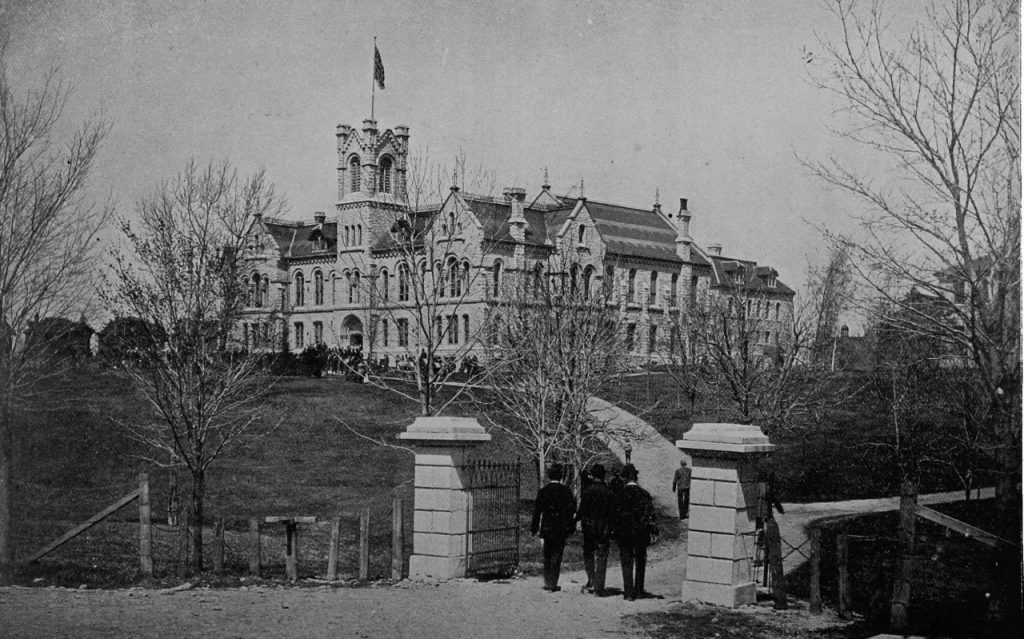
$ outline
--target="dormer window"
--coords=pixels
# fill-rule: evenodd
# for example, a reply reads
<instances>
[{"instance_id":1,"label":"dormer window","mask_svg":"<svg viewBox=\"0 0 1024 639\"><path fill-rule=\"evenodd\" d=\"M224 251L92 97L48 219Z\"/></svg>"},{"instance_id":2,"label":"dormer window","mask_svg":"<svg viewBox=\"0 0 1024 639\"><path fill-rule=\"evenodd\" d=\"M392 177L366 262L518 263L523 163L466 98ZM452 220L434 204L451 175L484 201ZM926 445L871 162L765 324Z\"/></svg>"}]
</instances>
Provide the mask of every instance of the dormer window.
<instances>
[{"instance_id":1,"label":"dormer window","mask_svg":"<svg viewBox=\"0 0 1024 639\"><path fill-rule=\"evenodd\" d=\"M359 192L361 189L361 163L358 156L352 156L349 161L350 183L350 192Z\"/></svg>"},{"instance_id":2,"label":"dormer window","mask_svg":"<svg viewBox=\"0 0 1024 639\"><path fill-rule=\"evenodd\" d=\"M318 251L327 250L326 242L324 237L321 233L317 232L312 235L311 240L313 245L313 249Z\"/></svg>"}]
</instances>

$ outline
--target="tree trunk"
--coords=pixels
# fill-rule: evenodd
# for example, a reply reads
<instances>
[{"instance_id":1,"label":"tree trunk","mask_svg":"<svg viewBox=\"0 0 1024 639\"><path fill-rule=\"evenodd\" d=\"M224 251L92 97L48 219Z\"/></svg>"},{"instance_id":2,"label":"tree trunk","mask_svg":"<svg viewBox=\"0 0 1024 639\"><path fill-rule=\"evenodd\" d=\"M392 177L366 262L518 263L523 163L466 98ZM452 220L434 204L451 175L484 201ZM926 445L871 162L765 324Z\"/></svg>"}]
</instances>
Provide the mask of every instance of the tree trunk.
<instances>
[{"instance_id":1,"label":"tree trunk","mask_svg":"<svg viewBox=\"0 0 1024 639\"><path fill-rule=\"evenodd\" d=\"M204 518L203 514L205 487L205 473L201 470L192 472L192 480L191 515L189 524L192 528L191 534L192 552L192 566L193 574L199 575L203 568L203 532Z\"/></svg>"},{"instance_id":2,"label":"tree trunk","mask_svg":"<svg viewBox=\"0 0 1024 639\"><path fill-rule=\"evenodd\" d=\"M13 582L13 551L11 522L12 518L12 485L13 437L9 408L5 405L0 407L0 586L9 585Z\"/></svg>"}]
</instances>

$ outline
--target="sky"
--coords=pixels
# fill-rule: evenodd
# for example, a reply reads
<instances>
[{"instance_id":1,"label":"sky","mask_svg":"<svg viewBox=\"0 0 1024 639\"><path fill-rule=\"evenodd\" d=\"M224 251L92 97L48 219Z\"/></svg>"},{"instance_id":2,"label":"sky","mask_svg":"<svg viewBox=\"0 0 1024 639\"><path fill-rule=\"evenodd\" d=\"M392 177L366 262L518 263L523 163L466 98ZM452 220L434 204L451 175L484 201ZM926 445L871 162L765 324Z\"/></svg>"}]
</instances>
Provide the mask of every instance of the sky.
<instances>
[{"instance_id":1,"label":"sky","mask_svg":"<svg viewBox=\"0 0 1024 639\"><path fill-rule=\"evenodd\" d=\"M318 210L332 211L336 196L336 124L360 125L370 112L374 35L386 70L386 89L376 93L375 116L381 129L409 125L412 146L436 163L447 163L459 153L494 176L496 190L514 185L536 194L547 166L554 191L565 194L583 179L589 199L645 208L654 205L656 191L666 211L678 209L680 197L688 198L693 217L691 232L699 244L722 243L724 254L775 266L784 282L800 287L808 264L820 263L828 252L819 230L847 231L859 205L819 183L799 161L835 155L866 162L832 135L841 105L810 81L823 52L819 38L835 37L836 21L822 0L719 1L393 1L338 0L225 2L125 0L0 2L0 23L8 32L7 71L16 89L30 90L53 64L75 87L62 124L71 129L99 113L113 124L96 164L89 189L98 197L112 196L119 214L130 218L135 201L181 171L189 160L228 160L245 173L263 167L287 202L286 218L307 220Z\"/></svg>"}]
</instances>

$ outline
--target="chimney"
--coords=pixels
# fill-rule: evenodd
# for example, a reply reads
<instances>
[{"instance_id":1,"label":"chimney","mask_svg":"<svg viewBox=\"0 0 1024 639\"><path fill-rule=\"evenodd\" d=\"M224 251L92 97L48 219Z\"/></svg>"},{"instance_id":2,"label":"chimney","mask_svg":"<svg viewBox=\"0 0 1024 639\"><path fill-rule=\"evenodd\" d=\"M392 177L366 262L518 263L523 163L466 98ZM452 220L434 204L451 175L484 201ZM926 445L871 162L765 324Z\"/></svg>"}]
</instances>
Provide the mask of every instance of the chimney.
<instances>
[{"instance_id":1,"label":"chimney","mask_svg":"<svg viewBox=\"0 0 1024 639\"><path fill-rule=\"evenodd\" d=\"M722 253L722 245L718 243L708 244L707 248L708 252L713 255L720 256Z\"/></svg>"},{"instance_id":2,"label":"chimney","mask_svg":"<svg viewBox=\"0 0 1024 639\"><path fill-rule=\"evenodd\" d=\"M524 215L524 208L523 203L525 199L526 193L525 189L520 187L507 187L503 189L503 195L510 204L510 214L508 222L510 229L510 233L516 242L523 242L525 239L525 233L527 226L527 222Z\"/></svg>"},{"instance_id":3,"label":"chimney","mask_svg":"<svg viewBox=\"0 0 1024 639\"><path fill-rule=\"evenodd\" d=\"M326 217L325 212L321 211L316 211L314 214L314 219L317 224L324 224Z\"/></svg>"}]
</instances>

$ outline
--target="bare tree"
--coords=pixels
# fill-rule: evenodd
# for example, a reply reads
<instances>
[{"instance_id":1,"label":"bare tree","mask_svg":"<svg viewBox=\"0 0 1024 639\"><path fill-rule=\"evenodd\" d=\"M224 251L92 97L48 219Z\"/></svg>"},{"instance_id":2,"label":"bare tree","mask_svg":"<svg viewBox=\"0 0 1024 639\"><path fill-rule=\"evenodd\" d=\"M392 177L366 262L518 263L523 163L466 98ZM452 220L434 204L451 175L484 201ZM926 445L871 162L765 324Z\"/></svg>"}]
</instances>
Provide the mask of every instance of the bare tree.
<instances>
[{"instance_id":1,"label":"bare tree","mask_svg":"<svg viewBox=\"0 0 1024 639\"><path fill-rule=\"evenodd\" d=\"M426 151L411 158L407 172L407 200L392 209L388 221L390 236L385 245L378 246L372 271L361 287L368 300L369 350L370 364L367 368L366 382L398 393L419 403L422 416L439 413L462 393L458 390L439 403L440 391L477 345L482 327L476 317L470 326L471 309L486 299L486 275L482 264L492 240L470 210L476 200L489 203L490 196L461 193L460 183L478 191L493 191L493 179L483 168L468 169L465 156L461 153L450 166L432 164ZM378 335L383 322L390 324L389 332L397 331L398 346L405 351L402 367L414 374L415 392L410 392L407 384L399 383L372 365L373 349L381 340Z\"/></svg>"},{"instance_id":2,"label":"bare tree","mask_svg":"<svg viewBox=\"0 0 1024 639\"><path fill-rule=\"evenodd\" d=\"M508 434L511 440L537 463L538 481L542 481L546 464L554 460L570 464L579 471L604 451L608 439L631 440L637 436L632 430L621 430L591 407L590 400L604 386L624 371L628 355L621 337L621 318L617 307L609 303L612 287L600 287L586 277L584 267L571 255L556 254L548 258L545 271L509 274L488 316L483 382L476 398L483 414L491 424Z\"/></svg>"},{"instance_id":3,"label":"bare tree","mask_svg":"<svg viewBox=\"0 0 1024 639\"><path fill-rule=\"evenodd\" d=\"M151 412L123 425L131 436L154 450L149 462L165 467L171 461L184 466L191 476L190 514L193 570L202 571L202 543L207 472L211 465L242 436L256 436L265 426L257 419L264 390L256 357L246 353L237 338L236 323L245 304L246 286L243 280L243 244L253 217L275 214L282 206L262 171L244 180L226 163L199 168L191 162L176 179L163 183L151 196L141 200L137 207L138 226L121 222L129 252L116 252L108 298L124 314L139 318L154 333L148 338L160 348L142 361L128 361L125 369Z\"/></svg>"},{"instance_id":4,"label":"bare tree","mask_svg":"<svg viewBox=\"0 0 1024 639\"><path fill-rule=\"evenodd\" d=\"M952 0L931 5L927 22L905 30L892 30L879 2L864 5L838 0L831 4L842 33L835 42L826 42L827 63L816 80L844 105L845 125L835 133L875 153L872 165L885 172L882 180L836 159L810 165L822 179L863 203L862 233L848 243L859 275L890 315L885 320L909 333L935 337L943 343L950 361L963 361L977 374L984 431L979 443L997 459L1003 473L996 490L1008 525L1019 537L1019 518L1011 514L1019 498L1021 444L1020 255L1020 51L1018 3L1010 0ZM918 304L920 294L935 300L935 304Z\"/></svg>"},{"instance_id":5,"label":"bare tree","mask_svg":"<svg viewBox=\"0 0 1024 639\"><path fill-rule=\"evenodd\" d=\"M101 144L111 127L102 117L85 121L78 130L61 137L58 125L72 92L53 67L44 75L34 89L18 92L8 79L4 43L0 41L0 584L9 583L12 577L13 544L11 536L12 504L12 455L22 412L33 405L40 380L47 374L40 362L40 343L31 344L26 335L30 323L38 317L58 317L83 308L83 292L93 290L89 280L95 260L96 235L109 218L110 207L89 205L83 192Z\"/></svg>"}]
</instances>

